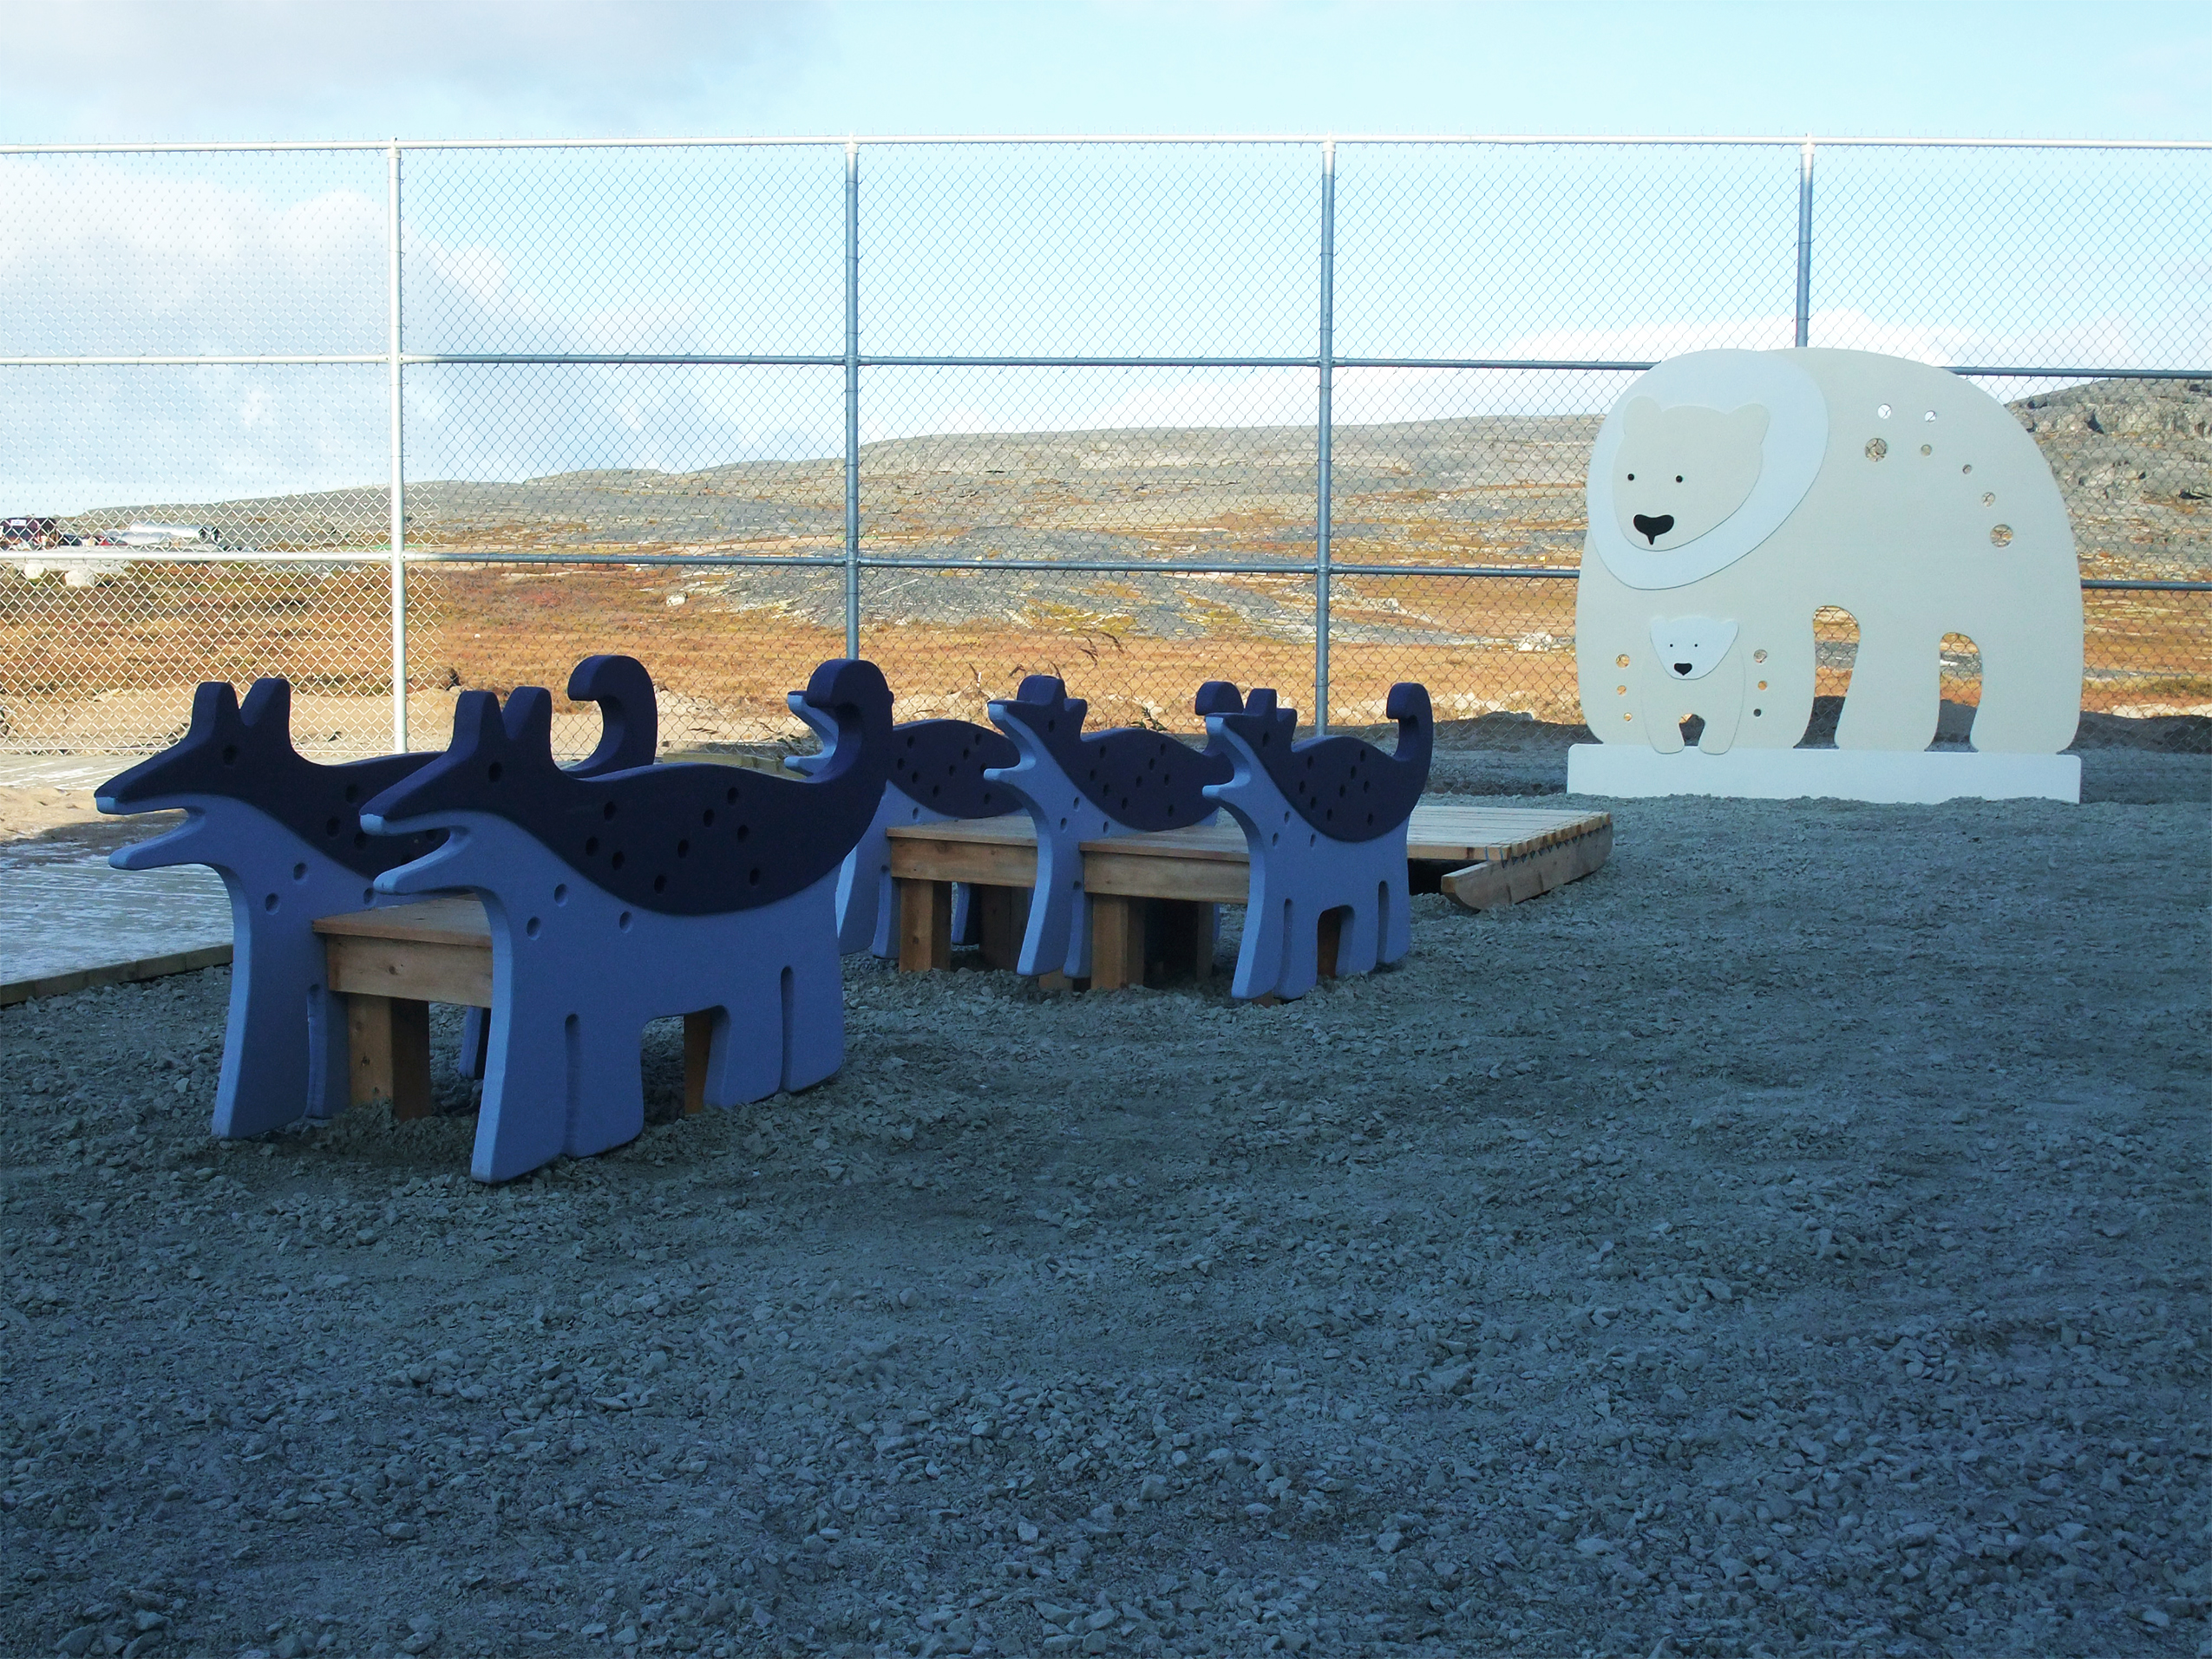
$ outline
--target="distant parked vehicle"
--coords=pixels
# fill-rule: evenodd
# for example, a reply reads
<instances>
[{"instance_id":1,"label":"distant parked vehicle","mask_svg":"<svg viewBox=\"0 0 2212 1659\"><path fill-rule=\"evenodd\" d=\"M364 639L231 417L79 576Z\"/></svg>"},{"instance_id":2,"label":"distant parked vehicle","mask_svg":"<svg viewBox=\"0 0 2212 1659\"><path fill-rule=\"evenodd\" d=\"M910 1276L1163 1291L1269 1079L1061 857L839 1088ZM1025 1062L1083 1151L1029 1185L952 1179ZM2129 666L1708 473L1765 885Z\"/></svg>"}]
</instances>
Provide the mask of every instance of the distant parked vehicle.
<instances>
[{"instance_id":1,"label":"distant parked vehicle","mask_svg":"<svg viewBox=\"0 0 2212 1659\"><path fill-rule=\"evenodd\" d=\"M0 519L0 545L46 548L61 545L62 539L57 530L57 519L52 517L16 516Z\"/></svg>"},{"instance_id":2,"label":"distant parked vehicle","mask_svg":"<svg viewBox=\"0 0 2212 1659\"><path fill-rule=\"evenodd\" d=\"M219 532L212 526L144 523L132 523L121 531L106 532L116 545L141 547L167 545L186 542L214 542L219 539Z\"/></svg>"}]
</instances>

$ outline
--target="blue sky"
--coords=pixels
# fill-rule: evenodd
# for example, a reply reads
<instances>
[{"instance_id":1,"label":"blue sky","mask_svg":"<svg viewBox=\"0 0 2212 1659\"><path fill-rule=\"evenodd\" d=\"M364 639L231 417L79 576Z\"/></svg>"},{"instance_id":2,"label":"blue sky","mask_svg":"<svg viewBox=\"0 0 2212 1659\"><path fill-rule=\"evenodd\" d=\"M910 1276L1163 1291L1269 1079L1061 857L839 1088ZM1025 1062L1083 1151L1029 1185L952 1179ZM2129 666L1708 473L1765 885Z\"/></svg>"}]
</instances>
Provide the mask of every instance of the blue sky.
<instances>
[{"instance_id":1,"label":"blue sky","mask_svg":"<svg viewBox=\"0 0 2212 1659\"><path fill-rule=\"evenodd\" d=\"M771 0L752 4L469 0L387 4L0 0L13 64L0 137L17 143L887 134L1779 134L2173 140L2212 137L2212 5L2147 0L2046 4L1368 0ZM1295 356L1313 350L1318 155L1309 147L1107 151L875 149L863 160L863 349L881 353ZM1441 151L1371 146L1339 153L1338 354L1644 360L1711 344L1787 345L1795 245L1795 151ZM827 150L417 153L407 164L409 349L834 353L841 349L841 153ZM2212 347L2212 186L2203 157L1833 151L1823 160L1816 232L1815 339L1938 361L2201 365ZM374 153L0 159L0 355L372 352L384 349L384 158ZM130 501L218 500L376 481L383 463L382 369L237 368L0 370L0 446L13 488L56 511ZM519 478L600 465L686 469L761 455L829 455L842 444L839 369L409 369L411 476ZM1312 370L866 370L863 434L1311 421ZM1337 378L1340 421L1603 408L1612 378L1357 369Z\"/></svg>"},{"instance_id":2,"label":"blue sky","mask_svg":"<svg viewBox=\"0 0 2212 1659\"><path fill-rule=\"evenodd\" d=\"M2212 137L2212 8L2197 0L873 0L584 3L566 0L7 0L0 10L12 67L0 134L16 142L124 140L782 134L1431 132L1712 134L1738 133L2136 138Z\"/></svg>"}]
</instances>

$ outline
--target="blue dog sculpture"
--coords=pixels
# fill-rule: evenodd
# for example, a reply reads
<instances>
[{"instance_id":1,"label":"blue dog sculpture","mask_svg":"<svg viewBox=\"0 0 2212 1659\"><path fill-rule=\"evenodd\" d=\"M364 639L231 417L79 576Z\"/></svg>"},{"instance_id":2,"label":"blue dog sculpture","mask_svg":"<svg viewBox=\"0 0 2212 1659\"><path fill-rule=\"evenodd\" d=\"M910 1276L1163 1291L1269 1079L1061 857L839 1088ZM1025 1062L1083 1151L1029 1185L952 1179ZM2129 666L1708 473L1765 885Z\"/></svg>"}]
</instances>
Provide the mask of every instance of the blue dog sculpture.
<instances>
[{"instance_id":1,"label":"blue dog sculpture","mask_svg":"<svg viewBox=\"0 0 2212 1659\"><path fill-rule=\"evenodd\" d=\"M817 668L802 698L834 728L831 750L808 781L704 764L658 765L586 778L560 771L550 754L550 698L540 688L519 688L502 709L488 693L461 696L451 748L366 804L362 821L372 833L405 837L443 830L444 843L375 879L379 892L408 895L466 888L479 893L492 924L494 1004L472 1172L481 1181L512 1179L563 1153L588 1156L632 1139L644 1126L638 1039L650 1018L708 1010L715 1016L704 1093L708 1104L726 1107L822 1081L842 1064L843 1028L834 904L838 870L877 812L889 766L891 696L880 669L866 661L830 661Z\"/></svg>"},{"instance_id":2,"label":"blue dog sculpture","mask_svg":"<svg viewBox=\"0 0 2212 1659\"><path fill-rule=\"evenodd\" d=\"M1342 911L1335 971L1357 974L1400 959L1410 947L1406 826L1428 776L1434 744L1430 703L1424 687L1401 682L1389 691L1385 713L1399 725L1394 753L1389 754L1346 735L1294 743L1295 710L1278 708L1273 690L1256 688L1238 709L1221 697L1206 715L1209 735L1234 761L1234 776L1204 788L1245 830L1250 856L1249 898L1231 994L1239 999L1300 996L1317 983L1319 921L1330 911Z\"/></svg>"},{"instance_id":3,"label":"blue dog sculpture","mask_svg":"<svg viewBox=\"0 0 2212 1659\"><path fill-rule=\"evenodd\" d=\"M1232 777L1232 757L1215 737L1201 753L1162 733L1126 727L1086 735L1081 730L1088 703L1067 696L1061 679L1033 675L1023 680L1014 698L989 703L991 718L1011 737L1021 757L1014 766L986 770L985 778L1015 790L1035 825L1038 870L1018 965L1025 976L1058 972L1074 979L1090 975L1090 918L1082 888L1082 842L1103 837L1192 826L1211 821L1215 809L1206 787ZM1199 712L1237 702L1237 693L1227 683L1209 682L1197 694Z\"/></svg>"},{"instance_id":4,"label":"blue dog sculpture","mask_svg":"<svg viewBox=\"0 0 2212 1659\"><path fill-rule=\"evenodd\" d=\"M122 814L182 808L188 820L175 830L115 852L109 862L124 871L204 863L221 874L232 906L234 949L229 1015L212 1128L219 1138L250 1138L304 1117L330 1118L347 1105L344 1025L326 990L323 944L311 930L316 918L379 904L376 878L432 850L435 835L394 839L369 834L359 820L364 801L438 758L434 752L399 754L331 766L309 761L293 748L290 731L291 685L278 677L256 681L241 703L227 682L199 685L187 735L171 748L117 774L96 792L101 812ZM599 702L605 727L600 745L579 769L645 766L656 752L656 710L651 680L633 658L600 656L585 660L571 676L569 696Z\"/></svg>"}]
</instances>

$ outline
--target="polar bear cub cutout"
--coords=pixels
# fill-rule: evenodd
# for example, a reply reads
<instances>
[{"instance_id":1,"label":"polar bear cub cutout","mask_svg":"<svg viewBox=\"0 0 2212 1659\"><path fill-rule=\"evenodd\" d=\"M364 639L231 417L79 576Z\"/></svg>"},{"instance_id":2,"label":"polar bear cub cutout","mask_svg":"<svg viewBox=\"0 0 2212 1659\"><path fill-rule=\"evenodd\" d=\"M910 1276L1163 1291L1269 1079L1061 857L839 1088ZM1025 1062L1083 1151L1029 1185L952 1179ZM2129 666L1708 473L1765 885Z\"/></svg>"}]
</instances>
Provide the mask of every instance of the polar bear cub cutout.
<instances>
[{"instance_id":1,"label":"polar bear cub cutout","mask_svg":"<svg viewBox=\"0 0 2212 1659\"><path fill-rule=\"evenodd\" d=\"M2053 754L2072 741L2080 700L2084 627L2078 563L2066 510L2039 449L2003 405L1956 376L1910 361L1841 349L1697 352L1659 365L1633 382L1601 426L1587 480L1589 521L1577 599L1578 673L1585 719L1600 741L1679 752L1681 721L1703 717L1702 751L1795 747L1805 735L1814 698L1814 611L1837 605L1855 617L1861 636L1836 740L1842 749L1925 750L1935 735L1940 700L1940 641L1950 632L1969 636L1981 654L1981 699L1969 739L1979 751Z\"/></svg>"}]
</instances>

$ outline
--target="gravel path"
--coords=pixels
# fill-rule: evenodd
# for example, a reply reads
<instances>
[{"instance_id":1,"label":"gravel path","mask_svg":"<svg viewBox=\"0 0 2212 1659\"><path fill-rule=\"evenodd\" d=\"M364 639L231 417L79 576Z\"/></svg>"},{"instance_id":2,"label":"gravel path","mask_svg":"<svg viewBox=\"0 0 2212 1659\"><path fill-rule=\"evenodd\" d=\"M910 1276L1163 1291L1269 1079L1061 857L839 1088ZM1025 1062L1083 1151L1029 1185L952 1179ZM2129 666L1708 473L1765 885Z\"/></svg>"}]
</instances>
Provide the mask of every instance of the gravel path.
<instances>
[{"instance_id":1,"label":"gravel path","mask_svg":"<svg viewBox=\"0 0 2212 1659\"><path fill-rule=\"evenodd\" d=\"M241 1146L205 1137L227 976L219 970L0 1012L0 1247L8 1268L0 1314L0 1652L147 1656L679 1653L2202 1654L2209 1651L2204 915L2212 760L2091 754L2087 806L1625 802L1608 869L1545 900L1479 918L1422 898L1404 967L1266 1009L1185 990L1044 999L1005 975L848 970L851 1058L834 1083L743 1113L678 1120L676 1032L648 1039L657 1122L629 1149L495 1191L467 1181L468 1090L448 1081L449 1115L407 1126L371 1113ZM1443 765L1461 787L1508 788L1557 764L1508 755Z\"/></svg>"}]
</instances>

